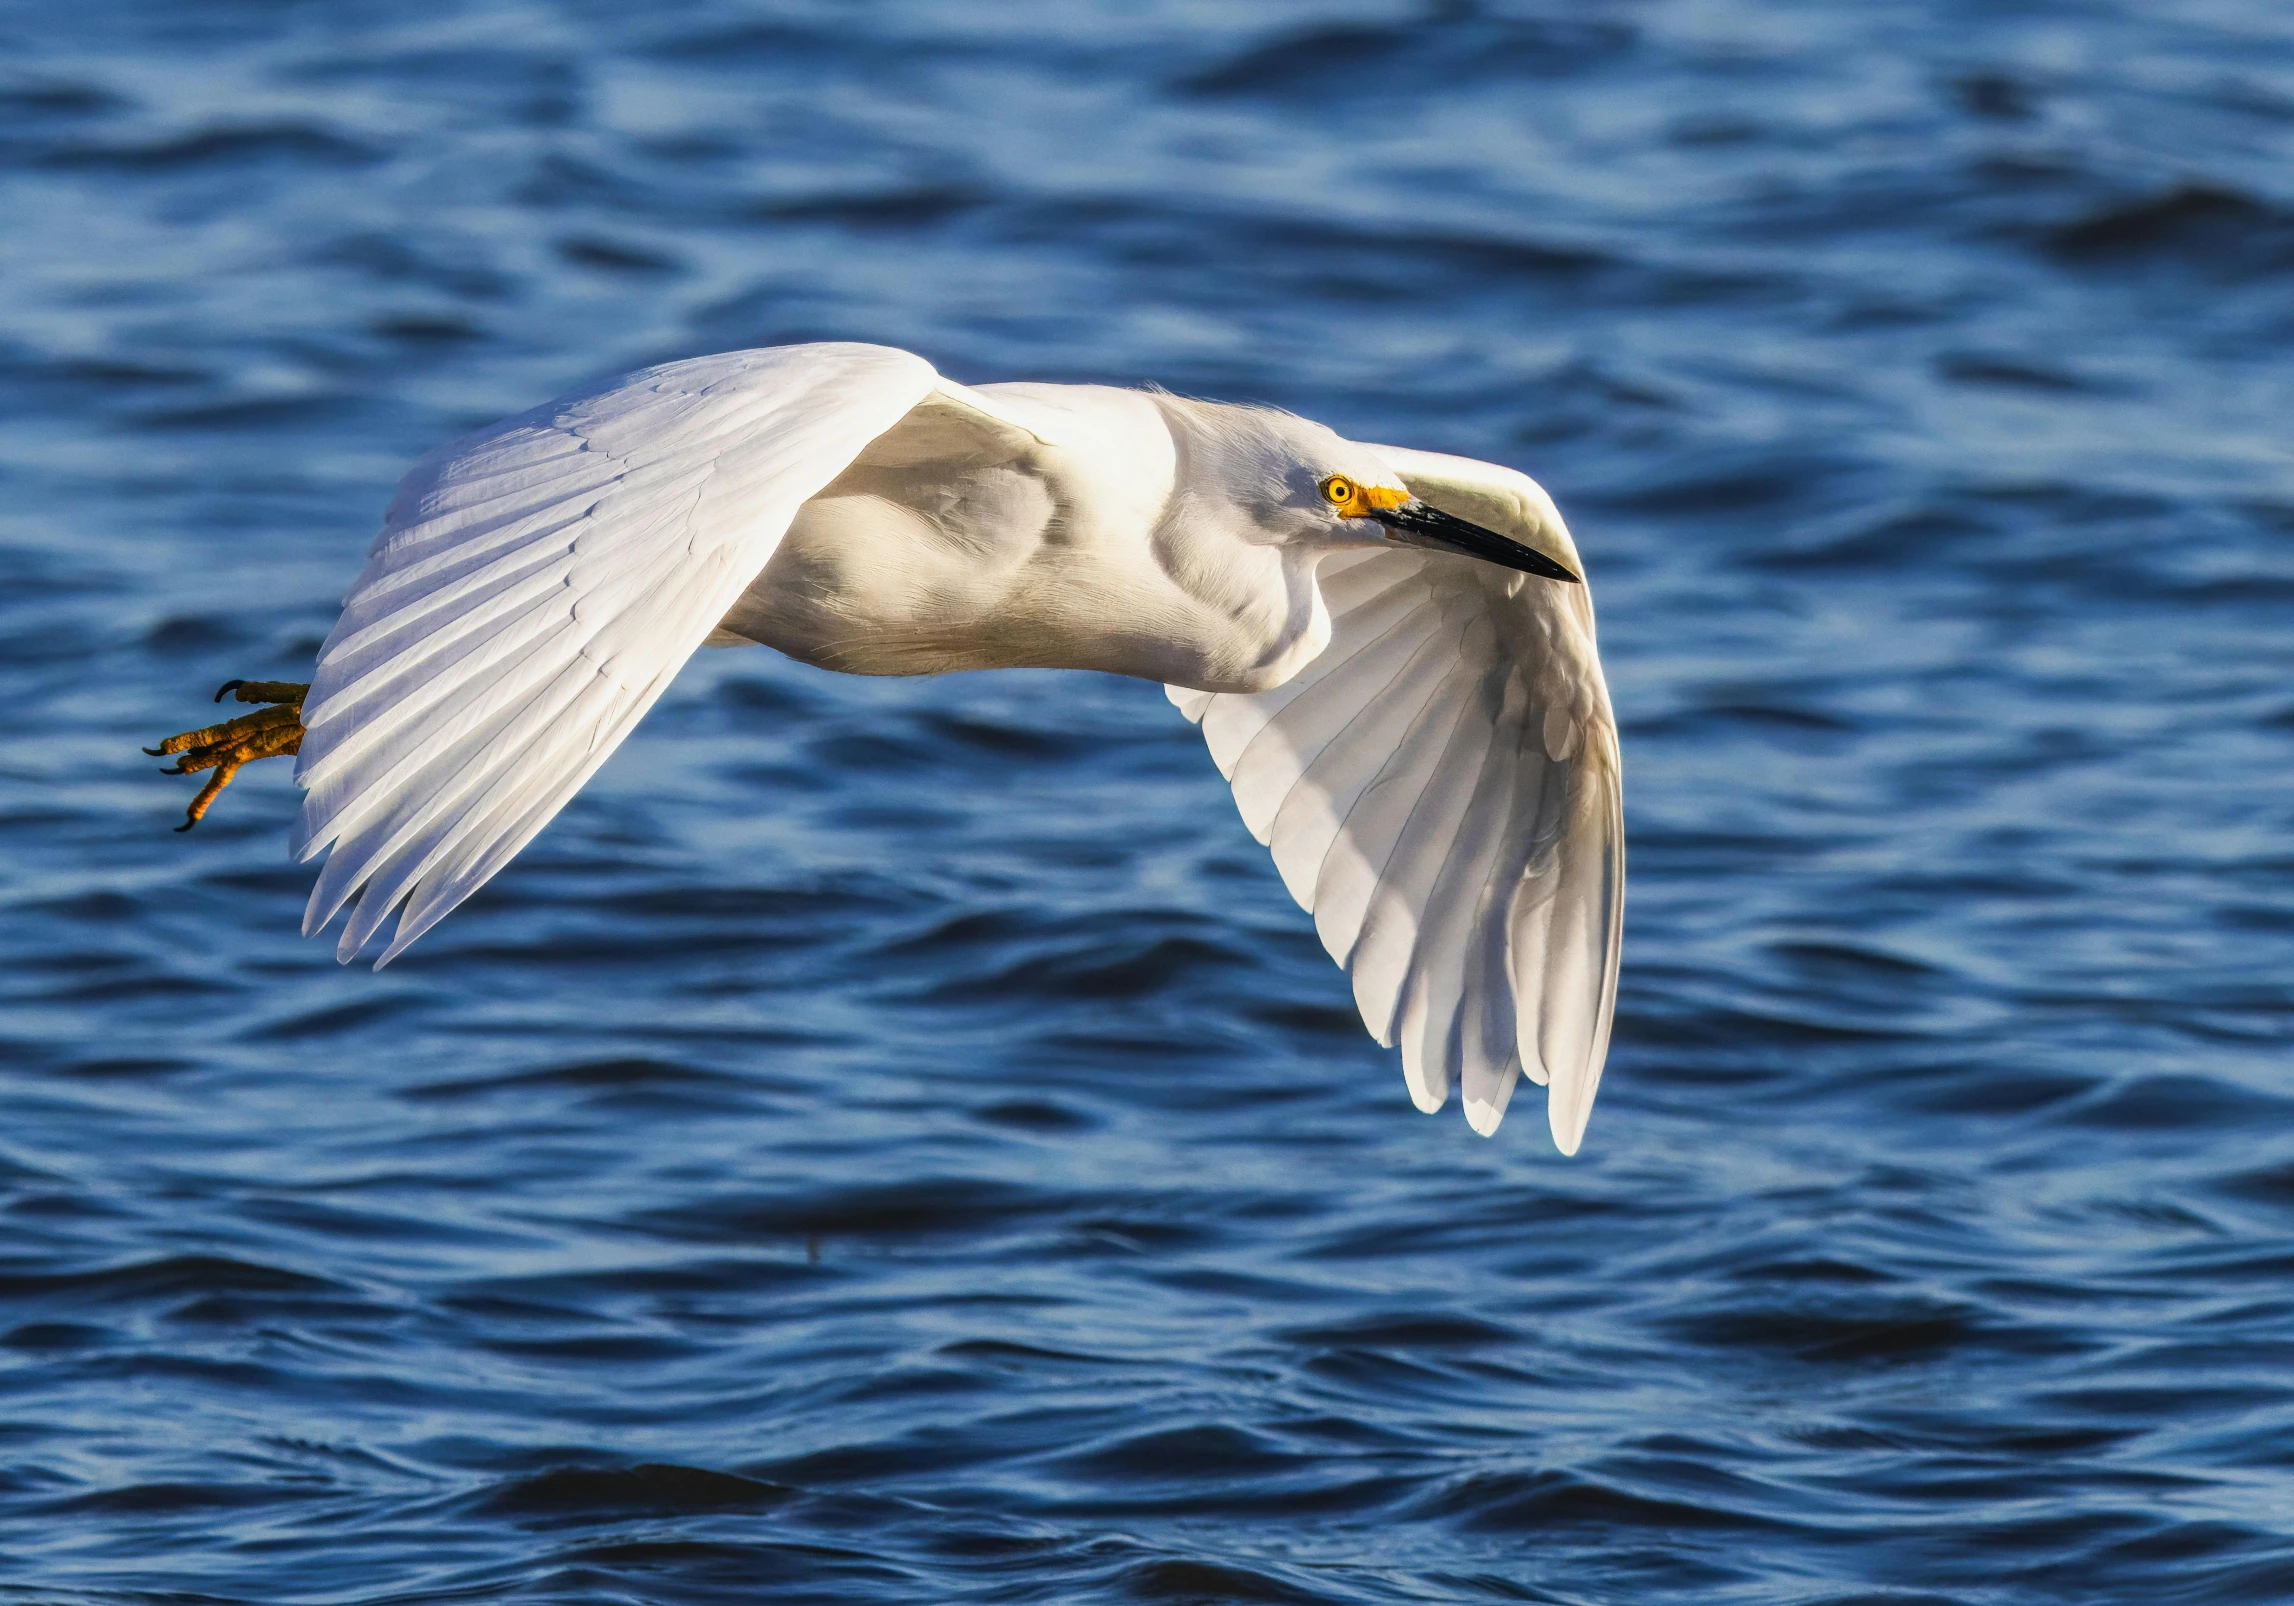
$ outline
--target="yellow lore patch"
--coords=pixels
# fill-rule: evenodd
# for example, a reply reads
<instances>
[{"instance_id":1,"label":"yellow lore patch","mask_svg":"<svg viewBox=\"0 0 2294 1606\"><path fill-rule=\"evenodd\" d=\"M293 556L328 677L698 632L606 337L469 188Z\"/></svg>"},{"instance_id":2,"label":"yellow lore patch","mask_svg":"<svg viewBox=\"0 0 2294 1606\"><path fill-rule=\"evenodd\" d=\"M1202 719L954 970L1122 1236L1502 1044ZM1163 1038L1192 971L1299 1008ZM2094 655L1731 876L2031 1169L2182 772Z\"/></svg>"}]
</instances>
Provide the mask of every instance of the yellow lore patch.
<instances>
[{"instance_id":1,"label":"yellow lore patch","mask_svg":"<svg viewBox=\"0 0 2294 1606\"><path fill-rule=\"evenodd\" d=\"M1322 496L1343 516L1353 518L1366 517L1373 511L1398 507L1409 499L1410 493L1404 489L1362 485L1342 475L1333 475L1322 481L1319 487Z\"/></svg>"}]
</instances>

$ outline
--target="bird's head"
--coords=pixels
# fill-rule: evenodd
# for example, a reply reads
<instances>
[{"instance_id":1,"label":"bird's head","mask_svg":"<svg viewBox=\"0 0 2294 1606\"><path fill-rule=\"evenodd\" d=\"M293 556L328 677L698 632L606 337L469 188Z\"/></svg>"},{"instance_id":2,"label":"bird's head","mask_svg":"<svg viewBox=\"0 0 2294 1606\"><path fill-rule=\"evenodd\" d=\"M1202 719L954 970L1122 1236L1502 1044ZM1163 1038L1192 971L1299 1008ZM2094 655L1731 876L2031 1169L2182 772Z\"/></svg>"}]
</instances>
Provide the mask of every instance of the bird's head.
<instances>
[{"instance_id":1,"label":"bird's head","mask_svg":"<svg viewBox=\"0 0 2294 1606\"><path fill-rule=\"evenodd\" d=\"M1579 583L1580 577L1570 569L1522 543L1445 512L1418 497L1392 477L1366 479L1340 470L1320 475L1314 481L1314 493L1349 544L1379 543L1411 546L1466 555L1513 570L1565 582Z\"/></svg>"},{"instance_id":2,"label":"bird's head","mask_svg":"<svg viewBox=\"0 0 2294 1606\"><path fill-rule=\"evenodd\" d=\"M1581 578L1567 566L1512 538L1443 511L1412 492L1376 449L1346 440L1324 427L1289 415L1256 409L1219 408L1198 431L1192 448L1216 462L1215 476L1230 487L1262 539L1293 547L1349 548L1401 545L1469 556L1504 568L1557 581L1576 583Z\"/></svg>"}]
</instances>

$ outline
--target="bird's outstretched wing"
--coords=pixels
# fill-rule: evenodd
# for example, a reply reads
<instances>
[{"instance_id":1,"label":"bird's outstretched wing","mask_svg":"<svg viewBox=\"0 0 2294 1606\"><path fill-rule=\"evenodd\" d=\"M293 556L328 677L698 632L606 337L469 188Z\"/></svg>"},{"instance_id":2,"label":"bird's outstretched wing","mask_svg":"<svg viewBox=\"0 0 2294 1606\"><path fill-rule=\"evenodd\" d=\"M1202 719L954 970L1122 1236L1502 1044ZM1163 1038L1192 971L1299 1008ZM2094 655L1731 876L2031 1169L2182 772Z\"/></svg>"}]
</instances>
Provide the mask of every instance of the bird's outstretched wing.
<instances>
[{"instance_id":1,"label":"bird's outstretched wing","mask_svg":"<svg viewBox=\"0 0 2294 1606\"><path fill-rule=\"evenodd\" d=\"M930 457L950 432L1028 433L913 354L873 345L823 344L731 353L665 364L560 399L435 452L408 474L326 645L305 708L297 781L307 792L294 847L306 859L332 847L306 911L306 935L358 897L337 949L347 962L404 903L384 964L497 872L606 760L771 557L798 509L904 418L917 421L887 444Z\"/></svg>"},{"instance_id":2,"label":"bird's outstretched wing","mask_svg":"<svg viewBox=\"0 0 2294 1606\"><path fill-rule=\"evenodd\" d=\"M1363 1020L1382 1045L1400 1044L1408 1089L1421 1110L1438 1110L1454 1081L1475 1131L1494 1133L1521 1072L1549 1086L1549 1126L1564 1154L1578 1149L1607 1050L1617 987L1624 875L1620 772L1615 723L1597 655L1588 588L1516 574L1469 558L1394 548L1326 557L1316 575L1333 625L1329 646L1285 686L1248 696L1166 688L1173 703L1199 724L1251 831L1270 847L1288 889L1313 916L1326 949L1349 972ZM1540 486L1510 469L1434 454L1379 447L1414 494L1446 511L1544 551L1583 573L1564 524Z\"/></svg>"}]
</instances>

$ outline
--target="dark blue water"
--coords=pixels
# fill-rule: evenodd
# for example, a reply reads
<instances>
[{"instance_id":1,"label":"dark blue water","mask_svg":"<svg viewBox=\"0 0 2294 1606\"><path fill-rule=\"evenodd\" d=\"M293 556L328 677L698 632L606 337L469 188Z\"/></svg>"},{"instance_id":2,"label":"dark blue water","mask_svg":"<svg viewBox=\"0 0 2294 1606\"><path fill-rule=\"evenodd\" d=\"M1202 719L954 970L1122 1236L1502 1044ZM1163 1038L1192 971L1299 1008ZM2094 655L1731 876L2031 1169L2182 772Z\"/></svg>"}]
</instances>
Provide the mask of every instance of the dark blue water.
<instances>
[{"instance_id":1,"label":"dark blue water","mask_svg":"<svg viewBox=\"0 0 2294 1606\"><path fill-rule=\"evenodd\" d=\"M2294 1599L2294 19L2281 1L1565 0L1511 4L427 5L16 1L0 27L0 1593L29 1602L904 1602L2235 1603ZM1617 1044L1582 1158L1558 1158L1533 1113L1491 1141L1417 1115L1187 726L1150 684L1036 673L870 683L748 652L705 654L609 768L510 870L390 972L347 971L294 933L310 873L286 865L287 766L251 771L198 833L170 834L190 788L134 749L198 719L226 676L302 678L398 474L437 440L601 374L695 352L827 336L910 345L959 378L1134 381L1296 408L1354 435L1494 457L1540 475L1569 511L1595 582L1625 743L1633 883Z\"/></svg>"}]
</instances>

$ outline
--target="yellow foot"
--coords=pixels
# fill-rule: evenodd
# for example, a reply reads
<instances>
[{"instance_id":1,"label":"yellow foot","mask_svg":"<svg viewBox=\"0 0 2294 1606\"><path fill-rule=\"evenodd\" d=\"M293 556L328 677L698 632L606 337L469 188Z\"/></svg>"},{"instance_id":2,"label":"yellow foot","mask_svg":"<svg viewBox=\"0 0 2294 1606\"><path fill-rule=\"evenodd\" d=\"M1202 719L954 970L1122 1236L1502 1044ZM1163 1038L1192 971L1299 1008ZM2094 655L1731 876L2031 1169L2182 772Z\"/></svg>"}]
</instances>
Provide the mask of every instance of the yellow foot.
<instances>
[{"instance_id":1,"label":"yellow foot","mask_svg":"<svg viewBox=\"0 0 2294 1606\"><path fill-rule=\"evenodd\" d=\"M217 725L174 735L145 752L153 756L180 755L176 764L162 773L185 774L213 768L215 773L188 806L186 822L175 830L188 832L203 816L214 799L244 764L263 758L297 753L304 731L300 718L301 704L309 689L307 684L234 680L225 683L214 696L218 703L229 693L245 703L274 705Z\"/></svg>"}]
</instances>

